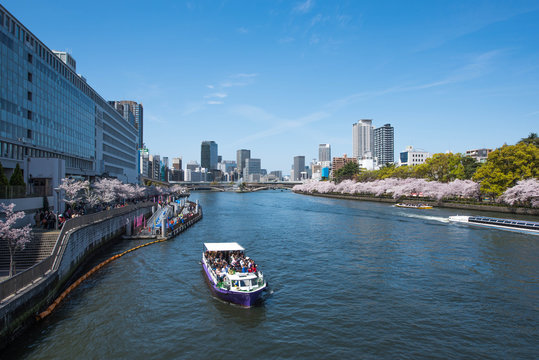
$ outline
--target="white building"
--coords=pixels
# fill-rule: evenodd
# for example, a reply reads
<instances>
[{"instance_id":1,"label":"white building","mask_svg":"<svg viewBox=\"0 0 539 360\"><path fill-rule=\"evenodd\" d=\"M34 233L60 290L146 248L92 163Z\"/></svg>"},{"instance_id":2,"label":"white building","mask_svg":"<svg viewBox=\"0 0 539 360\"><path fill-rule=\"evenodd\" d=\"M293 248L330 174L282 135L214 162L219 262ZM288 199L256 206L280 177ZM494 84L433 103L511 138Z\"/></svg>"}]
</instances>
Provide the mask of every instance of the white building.
<instances>
[{"instance_id":1,"label":"white building","mask_svg":"<svg viewBox=\"0 0 539 360\"><path fill-rule=\"evenodd\" d=\"M418 165L423 163L432 156L429 152L420 149L416 149L411 146L407 146L404 152L400 152L400 161L399 166L408 165Z\"/></svg>"},{"instance_id":2,"label":"white building","mask_svg":"<svg viewBox=\"0 0 539 360\"><path fill-rule=\"evenodd\" d=\"M371 156L372 157L373 153L373 149L374 139L372 121L371 119L363 119L353 124L353 157L360 159Z\"/></svg>"}]
</instances>

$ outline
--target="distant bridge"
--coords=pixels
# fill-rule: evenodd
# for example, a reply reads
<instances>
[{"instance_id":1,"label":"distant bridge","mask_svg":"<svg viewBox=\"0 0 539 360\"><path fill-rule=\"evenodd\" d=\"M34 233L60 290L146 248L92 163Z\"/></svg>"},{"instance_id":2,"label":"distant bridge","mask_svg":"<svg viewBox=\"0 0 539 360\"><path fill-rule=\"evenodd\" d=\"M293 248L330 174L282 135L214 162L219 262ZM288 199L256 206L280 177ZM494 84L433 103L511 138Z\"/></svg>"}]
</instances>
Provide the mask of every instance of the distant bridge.
<instances>
[{"instance_id":1,"label":"distant bridge","mask_svg":"<svg viewBox=\"0 0 539 360\"><path fill-rule=\"evenodd\" d=\"M198 190L221 191L231 191L238 184L227 182L187 182L170 182L171 185L178 184L184 186L191 190ZM248 190L252 190L273 189L290 189L294 186L302 182L256 182L250 183L246 182L242 184L244 184Z\"/></svg>"}]
</instances>

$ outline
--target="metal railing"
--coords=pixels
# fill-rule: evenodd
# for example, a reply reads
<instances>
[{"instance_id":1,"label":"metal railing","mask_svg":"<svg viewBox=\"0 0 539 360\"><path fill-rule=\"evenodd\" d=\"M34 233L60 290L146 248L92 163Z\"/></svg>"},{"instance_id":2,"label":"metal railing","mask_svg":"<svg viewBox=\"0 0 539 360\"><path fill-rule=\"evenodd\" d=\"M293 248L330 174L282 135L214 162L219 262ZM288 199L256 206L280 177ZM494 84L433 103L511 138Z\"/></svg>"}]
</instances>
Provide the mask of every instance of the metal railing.
<instances>
[{"instance_id":1,"label":"metal railing","mask_svg":"<svg viewBox=\"0 0 539 360\"><path fill-rule=\"evenodd\" d=\"M74 230L94 223L104 221L115 217L124 215L136 210L156 205L152 202L145 202L137 204L109 210L73 218L66 221L57 239L51 255L29 268L0 283L0 304L5 297L17 292L46 275L49 271L53 271L57 270L68 242L68 237Z\"/></svg>"}]
</instances>

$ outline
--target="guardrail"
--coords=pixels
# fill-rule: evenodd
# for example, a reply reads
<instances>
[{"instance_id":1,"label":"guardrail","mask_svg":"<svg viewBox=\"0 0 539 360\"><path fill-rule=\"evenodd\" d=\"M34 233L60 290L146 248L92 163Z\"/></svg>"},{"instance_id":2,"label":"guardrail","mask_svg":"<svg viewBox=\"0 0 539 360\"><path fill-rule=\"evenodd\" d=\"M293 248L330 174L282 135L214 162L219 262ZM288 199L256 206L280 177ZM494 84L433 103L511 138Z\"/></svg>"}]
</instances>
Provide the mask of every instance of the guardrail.
<instances>
[{"instance_id":1,"label":"guardrail","mask_svg":"<svg viewBox=\"0 0 539 360\"><path fill-rule=\"evenodd\" d=\"M66 221L59 235L51 255L44 259L40 262L29 268L0 283L0 304L5 297L17 292L48 274L51 271L55 271L58 267L66 247L68 241L64 241L70 233L79 228L90 224L107 220L114 217L120 216L139 209L149 207L156 204L152 202L146 202L109 210L73 218Z\"/></svg>"}]
</instances>

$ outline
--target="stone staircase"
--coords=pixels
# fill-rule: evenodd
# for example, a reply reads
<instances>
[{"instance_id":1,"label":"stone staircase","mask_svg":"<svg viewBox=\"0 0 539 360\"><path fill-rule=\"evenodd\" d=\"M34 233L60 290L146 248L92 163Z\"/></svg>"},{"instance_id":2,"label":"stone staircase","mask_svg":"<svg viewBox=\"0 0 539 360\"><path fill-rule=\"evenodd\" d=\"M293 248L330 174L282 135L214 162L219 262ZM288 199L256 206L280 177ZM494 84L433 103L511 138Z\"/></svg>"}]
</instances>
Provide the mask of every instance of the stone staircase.
<instances>
[{"instance_id":1,"label":"stone staircase","mask_svg":"<svg viewBox=\"0 0 539 360\"><path fill-rule=\"evenodd\" d=\"M17 251L15 256L16 268L17 273L31 267L51 254L57 239L60 232L59 230L50 230L46 231L41 229L32 229L32 240L26 244L25 249ZM10 260L9 251L6 240L0 238L0 277L9 275L9 268Z\"/></svg>"}]
</instances>

